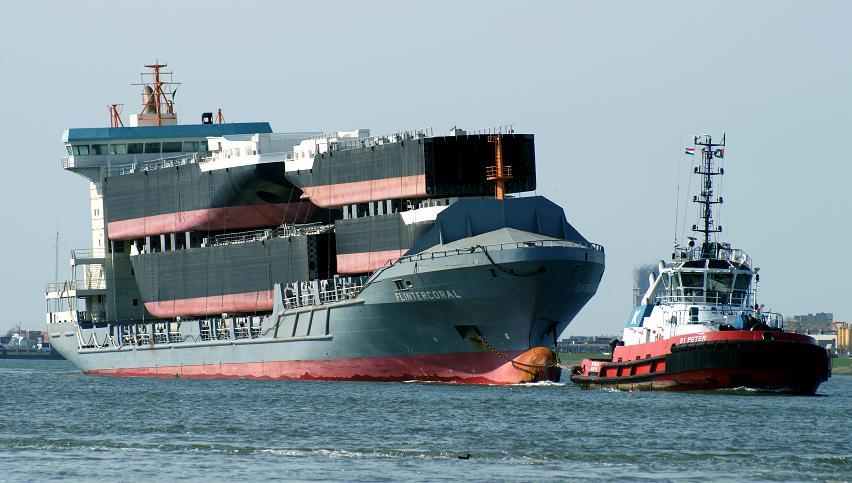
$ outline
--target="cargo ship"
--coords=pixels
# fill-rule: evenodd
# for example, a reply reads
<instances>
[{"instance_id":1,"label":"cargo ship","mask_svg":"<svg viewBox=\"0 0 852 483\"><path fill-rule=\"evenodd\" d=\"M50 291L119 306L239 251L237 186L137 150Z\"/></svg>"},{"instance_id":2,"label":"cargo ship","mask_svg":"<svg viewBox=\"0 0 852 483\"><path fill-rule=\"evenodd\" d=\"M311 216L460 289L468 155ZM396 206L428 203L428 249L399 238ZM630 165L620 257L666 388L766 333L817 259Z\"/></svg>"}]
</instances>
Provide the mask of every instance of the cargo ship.
<instances>
[{"instance_id":1,"label":"cargo ship","mask_svg":"<svg viewBox=\"0 0 852 483\"><path fill-rule=\"evenodd\" d=\"M47 332L39 330L25 330L18 325L8 331L4 335L0 337L0 359L62 359L62 356L51 348Z\"/></svg>"},{"instance_id":2,"label":"cargo ship","mask_svg":"<svg viewBox=\"0 0 852 483\"><path fill-rule=\"evenodd\" d=\"M569 223L562 208L543 197L531 195L536 186L534 137L507 126L469 132L455 128L440 136L426 129L371 136L369 130L275 133L267 122L226 123L221 110L202 114L200 124L177 124L173 75L159 62L142 75L142 108L124 124L120 105L109 104L110 126L105 128L72 128L65 131L62 167L89 182L92 247L71 251L72 280L47 285L47 325L52 345L85 373L122 376L402 381L413 380L503 384L559 379L561 371L555 345L558 336L596 292L604 270L604 247L587 240Z\"/></svg>"},{"instance_id":3,"label":"cargo ship","mask_svg":"<svg viewBox=\"0 0 852 483\"><path fill-rule=\"evenodd\" d=\"M708 390L746 388L812 395L831 374L829 354L811 337L784 331L782 315L764 310L757 302L756 284L759 279L759 271L745 252L715 239L723 228L713 222L713 206L723 204L723 198L714 196L713 178L724 174L724 169L713 162L725 154L725 138L715 144L709 134L694 137L695 147L685 149L687 154L701 157L693 172L700 177L700 193L691 200L698 204L701 222L691 227L701 238L691 237L686 246L675 246L670 263L659 261L658 272L649 274L649 286L640 303L630 314L621 340L614 341L610 357L584 359L572 369L571 380L584 388L613 388L627 390Z\"/></svg>"}]
</instances>

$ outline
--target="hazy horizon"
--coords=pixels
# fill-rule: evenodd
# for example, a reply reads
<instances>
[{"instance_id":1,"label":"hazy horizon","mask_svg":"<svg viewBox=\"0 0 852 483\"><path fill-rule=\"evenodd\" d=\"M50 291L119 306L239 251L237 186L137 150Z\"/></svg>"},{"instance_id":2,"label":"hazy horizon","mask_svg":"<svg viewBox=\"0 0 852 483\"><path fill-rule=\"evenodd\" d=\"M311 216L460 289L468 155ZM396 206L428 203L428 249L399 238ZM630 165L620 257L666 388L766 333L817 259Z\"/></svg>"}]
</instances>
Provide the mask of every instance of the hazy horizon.
<instances>
[{"instance_id":1,"label":"hazy horizon","mask_svg":"<svg viewBox=\"0 0 852 483\"><path fill-rule=\"evenodd\" d=\"M198 123L201 114L222 107L227 122L269 121L276 132L370 129L373 135L431 126L436 134L455 126L468 130L512 123L518 132L535 133L538 193L562 206L570 223L589 240L606 246L606 272L597 294L569 327L568 334L618 334L631 310L633 268L670 257L675 237L697 221L694 209L684 217L693 160L682 154L694 134L728 135L721 193L726 200L718 220L725 230L720 239L747 251L761 269L760 302L787 315L832 311L836 320L852 320L847 274L852 268L852 255L842 244L852 238L850 183L852 171L843 133L852 126L852 83L850 5L843 2L594 2L512 3L503 2L357 3L290 4L153 1L145 7L158 15L140 14L138 6L101 2L74 4L31 2L5 7L11 21L0 37L7 47L0 77L6 97L2 127L6 176L2 199L7 230L0 245L6 268L0 287L5 314L0 319L2 333L17 323L27 328L44 328L44 284L54 279L54 235L60 231L60 279L68 278L70 249L90 247L88 181L60 168L62 130L71 127L107 127L109 103L124 103L124 119L139 108L138 74L153 60L167 61L180 85L176 104L180 123Z\"/></svg>"}]
</instances>

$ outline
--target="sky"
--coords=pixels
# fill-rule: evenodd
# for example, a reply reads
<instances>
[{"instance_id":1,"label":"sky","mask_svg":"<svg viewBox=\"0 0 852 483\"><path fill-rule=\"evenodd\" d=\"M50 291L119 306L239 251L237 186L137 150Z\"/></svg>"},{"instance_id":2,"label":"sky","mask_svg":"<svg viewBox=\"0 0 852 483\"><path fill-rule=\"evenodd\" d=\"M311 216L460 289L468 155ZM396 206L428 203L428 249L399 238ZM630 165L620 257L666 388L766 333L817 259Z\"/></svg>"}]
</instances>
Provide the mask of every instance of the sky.
<instances>
[{"instance_id":1,"label":"sky","mask_svg":"<svg viewBox=\"0 0 852 483\"><path fill-rule=\"evenodd\" d=\"M764 1L556 2L241 2L195 1L130 3L28 1L5 5L0 68L3 186L0 196L3 223L0 332L17 323L32 328L44 326L44 285L55 277L55 233L60 232L60 279L69 278L70 249L90 247L88 185L84 179L60 168L64 128L108 126L107 103L125 103L125 117L139 108L138 80L143 64L165 60L181 84L176 105L181 123L198 123L202 112L223 108L227 122L268 121L276 132L369 129L376 134L431 126L437 134L455 126L472 129L512 123L517 131L535 133L538 191L564 208L568 219L585 237L606 247L606 270L598 292L569 327L568 334L618 334L630 313L633 268L669 257L675 237L697 220L694 210L684 215L692 160L682 155L695 133L727 134L722 210L717 219L725 230L721 239L747 251L760 269L759 301L788 315L821 311L834 312L836 320L852 320L849 274L852 270L852 165L847 145L852 123L852 3Z\"/></svg>"}]
</instances>

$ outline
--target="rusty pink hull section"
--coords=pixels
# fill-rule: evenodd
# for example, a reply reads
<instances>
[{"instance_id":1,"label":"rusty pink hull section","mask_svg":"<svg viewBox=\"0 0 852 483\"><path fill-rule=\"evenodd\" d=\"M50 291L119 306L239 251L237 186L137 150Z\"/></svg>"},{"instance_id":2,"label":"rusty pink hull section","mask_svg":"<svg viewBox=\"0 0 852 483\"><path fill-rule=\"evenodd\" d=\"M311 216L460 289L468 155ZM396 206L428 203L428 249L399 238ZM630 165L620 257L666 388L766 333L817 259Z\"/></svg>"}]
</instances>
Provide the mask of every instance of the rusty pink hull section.
<instances>
[{"instance_id":1,"label":"rusty pink hull section","mask_svg":"<svg viewBox=\"0 0 852 483\"><path fill-rule=\"evenodd\" d=\"M302 198L310 199L313 204L323 208L338 207L348 204L363 203L374 201L393 199L414 198L426 196L426 182L424 174L408 176L315 186L302 186L303 193Z\"/></svg>"},{"instance_id":2,"label":"rusty pink hull section","mask_svg":"<svg viewBox=\"0 0 852 483\"><path fill-rule=\"evenodd\" d=\"M339 254L336 255L337 263L337 271L341 274L356 274L372 272L382 267L389 261L394 262L408 251L407 247L406 249L394 249L370 252Z\"/></svg>"},{"instance_id":3,"label":"rusty pink hull section","mask_svg":"<svg viewBox=\"0 0 852 483\"><path fill-rule=\"evenodd\" d=\"M309 218L316 208L309 202L299 202L235 206L184 211L109 222L108 229L110 240L126 240L161 234L211 230L215 231L277 226L284 222L302 221Z\"/></svg>"},{"instance_id":4,"label":"rusty pink hull section","mask_svg":"<svg viewBox=\"0 0 852 483\"><path fill-rule=\"evenodd\" d=\"M128 368L89 370L87 374L121 376L208 378L233 378L299 380L347 380L395 382L411 380L482 384L509 384L559 380L561 372L555 365L556 355L552 350L542 347L537 347L527 351L506 353L507 360L491 352L372 357L320 360L271 361L256 362Z\"/></svg>"},{"instance_id":5,"label":"rusty pink hull section","mask_svg":"<svg viewBox=\"0 0 852 483\"><path fill-rule=\"evenodd\" d=\"M273 290L255 292L191 298L187 299L148 302L144 304L149 313L155 317L162 318L168 318L180 316L196 316L227 313L249 313L269 311L273 308Z\"/></svg>"}]
</instances>

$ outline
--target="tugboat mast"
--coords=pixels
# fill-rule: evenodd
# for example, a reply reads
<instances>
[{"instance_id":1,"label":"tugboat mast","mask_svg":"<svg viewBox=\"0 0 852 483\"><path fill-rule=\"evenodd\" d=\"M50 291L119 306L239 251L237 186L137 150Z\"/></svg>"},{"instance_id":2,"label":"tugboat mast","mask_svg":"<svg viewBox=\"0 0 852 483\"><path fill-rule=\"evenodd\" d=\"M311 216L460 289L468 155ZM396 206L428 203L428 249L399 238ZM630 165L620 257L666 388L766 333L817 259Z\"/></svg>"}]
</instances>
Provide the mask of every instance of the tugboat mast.
<instances>
[{"instance_id":1,"label":"tugboat mast","mask_svg":"<svg viewBox=\"0 0 852 483\"><path fill-rule=\"evenodd\" d=\"M700 218L702 225L692 225L692 231L705 235L701 249L702 257L708 257L712 254L711 245L711 234L723 232L721 226L714 226L712 211L712 205L724 203L722 197L714 198L713 189L713 176L724 175L724 168L715 169L713 161L716 157L722 158L724 156L725 138L724 133L721 143L713 143L711 135L700 135L694 136L694 144L701 147L701 166L693 168L695 173L703 176L701 194L693 197L693 202L700 205Z\"/></svg>"}]
</instances>

